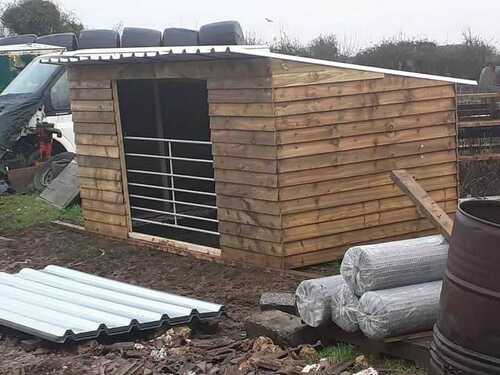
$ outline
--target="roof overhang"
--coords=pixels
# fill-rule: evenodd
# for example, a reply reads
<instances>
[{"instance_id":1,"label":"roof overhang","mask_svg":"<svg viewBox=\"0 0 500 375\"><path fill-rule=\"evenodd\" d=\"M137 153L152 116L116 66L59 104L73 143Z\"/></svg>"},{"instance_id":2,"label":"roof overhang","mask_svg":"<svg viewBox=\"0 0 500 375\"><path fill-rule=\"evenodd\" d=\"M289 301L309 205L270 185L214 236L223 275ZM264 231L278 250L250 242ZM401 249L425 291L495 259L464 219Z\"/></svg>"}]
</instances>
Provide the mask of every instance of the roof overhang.
<instances>
[{"instance_id":1,"label":"roof overhang","mask_svg":"<svg viewBox=\"0 0 500 375\"><path fill-rule=\"evenodd\" d=\"M47 54L54 54L63 52L66 50L64 47L35 43L31 43L29 44L21 44L0 46L0 55L17 55L34 54L38 55Z\"/></svg>"},{"instance_id":2,"label":"roof overhang","mask_svg":"<svg viewBox=\"0 0 500 375\"><path fill-rule=\"evenodd\" d=\"M317 59L274 53L266 46L233 45L229 46L202 46L180 47L153 47L131 48L99 49L80 50L47 56L41 59L41 63L60 64L64 65L71 64L79 64L134 63L192 61L223 60L249 58L269 58L323 66L372 72L400 76L432 80L469 85L477 85L476 81L443 76L425 74L388 69Z\"/></svg>"}]
</instances>

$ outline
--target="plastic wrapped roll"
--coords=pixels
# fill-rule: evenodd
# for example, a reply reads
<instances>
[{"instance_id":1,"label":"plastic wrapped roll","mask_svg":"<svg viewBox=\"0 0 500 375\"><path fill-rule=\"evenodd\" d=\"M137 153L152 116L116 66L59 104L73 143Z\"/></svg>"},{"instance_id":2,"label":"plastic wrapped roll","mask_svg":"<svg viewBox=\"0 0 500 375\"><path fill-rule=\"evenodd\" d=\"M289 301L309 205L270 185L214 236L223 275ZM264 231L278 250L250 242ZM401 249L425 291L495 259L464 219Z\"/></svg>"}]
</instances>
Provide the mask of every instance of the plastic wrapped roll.
<instances>
[{"instance_id":1,"label":"plastic wrapped roll","mask_svg":"<svg viewBox=\"0 0 500 375\"><path fill-rule=\"evenodd\" d=\"M431 330L437 318L442 281L436 281L420 284L384 290L367 292L360 299L359 304L358 323L361 330L368 338L379 339L423 331Z\"/></svg>"},{"instance_id":2,"label":"plastic wrapped roll","mask_svg":"<svg viewBox=\"0 0 500 375\"><path fill-rule=\"evenodd\" d=\"M358 324L359 300L351 288L344 282L336 288L336 290L332 297L331 305L332 317L332 321L345 331L350 332L356 332L359 328Z\"/></svg>"},{"instance_id":3,"label":"plastic wrapped roll","mask_svg":"<svg viewBox=\"0 0 500 375\"><path fill-rule=\"evenodd\" d=\"M331 321L331 301L337 287L344 283L341 275L336 276L306 280L300 283L296 291L296 303L299 314L303 321L308 325L312 327L317 327L326 322Z\"/></svg>"},{"instance_id":4,"label":"plastic wrapped roll","mask_svg":"<svg viewBox=\"0 0 500 375\"><path fill-rule=\"evenodd\" d=\"M370 245L352 247L346 253L341 265L341 274L348 285L360 296L369 291L386 289L438 280L442 279L446 266L449 245L442 235L435 235L420 238Z\"/></svg>"}]
</instances>

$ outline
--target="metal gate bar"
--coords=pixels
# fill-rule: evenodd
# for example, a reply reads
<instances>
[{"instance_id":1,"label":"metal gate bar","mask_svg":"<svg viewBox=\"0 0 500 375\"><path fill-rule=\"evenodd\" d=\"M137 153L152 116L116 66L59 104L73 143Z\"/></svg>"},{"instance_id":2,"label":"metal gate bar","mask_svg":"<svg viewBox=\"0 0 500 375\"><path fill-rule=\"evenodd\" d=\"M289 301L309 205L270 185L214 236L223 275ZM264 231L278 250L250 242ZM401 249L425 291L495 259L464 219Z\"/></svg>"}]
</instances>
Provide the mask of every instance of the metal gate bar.
<instances>
[{"instance_id":1,"label":"metal gate bar","mask_svg":"<svg viewBox=\"0 0 500 375\"><path fill-rule=\"evenodd\" d=\"M167 143L167 155L161 155L138 153L125 153L126 156L131 157L162 159L168 160L169 170L160 172L152 170L132 169L127 169L128 173L143 175L153 175L170 177L166 182L171 186L163 186L139 182L128 182L128 186L167 191L169 191L171 199L159 198L152 196L137 194L130 194L128 197L168 203L172 205L166 210L160 210L147 207L143 207L139 204L134 204L130 207L133 210L154 213L163 215L167 215L173 218L173 222L165 222L160 218L152 221L150 218L139 217L131 213L131 218L133 221L158 225L215 235L219 235L219 231L200 228L184 223L178 223L182 219L186 219L210 223L218 223L216 212L214 218L188 213L179 212L178 206L187 206L201 208L213 211L217 210L216 206L209 204L182 201L177 198L175 193L184 194L191 194L208 198L216 197L216 193L208 191L188 189L176 187L176 179L187 179L211 182L216 182L213 177L198 176L182 173L175 173L175 162L179 161L208 164L213 164L213 160L197 158L191 158L184 155L180 156L174 156L173 145L177 144L198 145L211 147L211 142L180 139L157 138L125 136L124 140L147 142L162 142Z\"/></svg>"}]
</instances>

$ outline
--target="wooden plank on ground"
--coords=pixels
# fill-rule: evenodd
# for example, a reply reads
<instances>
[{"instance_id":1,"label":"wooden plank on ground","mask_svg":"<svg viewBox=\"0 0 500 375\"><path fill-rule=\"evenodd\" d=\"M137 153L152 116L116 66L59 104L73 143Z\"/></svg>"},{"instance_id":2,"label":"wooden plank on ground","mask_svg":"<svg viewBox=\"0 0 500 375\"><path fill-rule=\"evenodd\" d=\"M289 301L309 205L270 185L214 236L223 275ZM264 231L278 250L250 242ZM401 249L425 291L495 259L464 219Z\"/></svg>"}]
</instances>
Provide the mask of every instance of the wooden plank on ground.
<instances>
[{"instance_id":1,"label":"wooden plank on ground","mask_svg":"<svg viewBox=\"0 0 500 375\"><path fill-rule=\"evenodd\" d=\"M53 179L40 195L40 198L57 207L62 209L70 205L79 194L79 183L77 174L78 168L77 162L73 160L65 167L57 177Z\"/></svg>"},{"instance_id":2,"label":"wooden plank on ground","mask_svg":"<svg viewBox=\"0 0 500 375\"><path fill-rule=\"evenodd\" d=\"M428 194L414 179L406 170L392 170L391 177L397 186L406 194L410 197L417 207L439 230L449 241L452 234L453 222L447 214Z\"/></svg>"}]
</instances>

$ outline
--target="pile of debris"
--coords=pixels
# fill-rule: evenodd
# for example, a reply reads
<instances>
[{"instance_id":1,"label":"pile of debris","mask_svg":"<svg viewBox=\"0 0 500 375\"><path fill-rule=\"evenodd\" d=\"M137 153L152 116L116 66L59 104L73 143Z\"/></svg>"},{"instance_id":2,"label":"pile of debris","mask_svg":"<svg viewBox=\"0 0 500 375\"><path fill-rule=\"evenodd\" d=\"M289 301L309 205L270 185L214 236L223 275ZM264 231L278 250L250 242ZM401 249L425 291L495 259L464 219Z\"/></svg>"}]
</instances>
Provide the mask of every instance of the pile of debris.
<instances>
[{"instance_id":1,"label":"pile of debris","mask_svg":"<svg viewBox=\"0 0 500 375\"><path fill-rule=\"evenodd\" d=\"M318 327L324 323L332 321L347 332L355 332L360 329L368 338L379 339L430 330L437 319L442 280L445 271L449 244L443 236L438 235L373 245L366 245L350 248L346 253L341 266L341 275L303 281L296 290L298 312L305 323L313 327Z\"/></svg>"}]
</instances>

